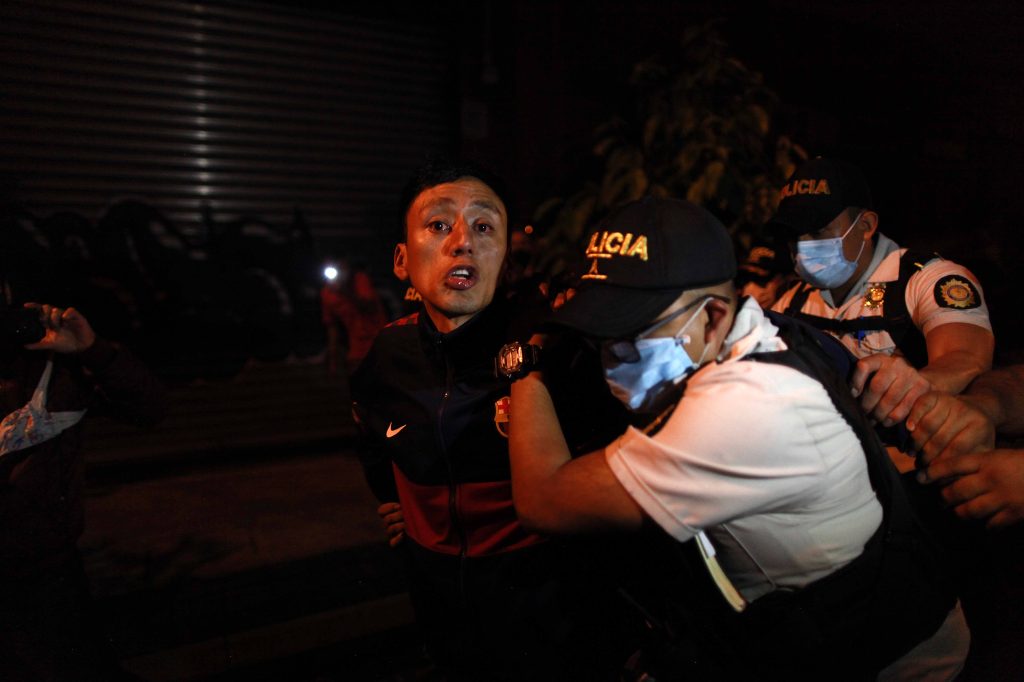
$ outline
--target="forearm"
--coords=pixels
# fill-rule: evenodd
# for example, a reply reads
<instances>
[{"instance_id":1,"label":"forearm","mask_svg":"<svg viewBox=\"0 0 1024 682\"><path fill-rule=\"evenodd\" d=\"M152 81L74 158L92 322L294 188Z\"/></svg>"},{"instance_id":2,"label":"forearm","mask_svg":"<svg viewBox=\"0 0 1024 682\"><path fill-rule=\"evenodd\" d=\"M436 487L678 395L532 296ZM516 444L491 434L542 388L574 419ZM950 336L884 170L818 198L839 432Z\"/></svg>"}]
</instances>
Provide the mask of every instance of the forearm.
<instances>
[{"instance_id":1,"label":"forearm","mask_svg":"<svg viewBox=\"0 0 1024 682\"><path fill-rule=\"evenodd\" d=\"M970 386L964 396L968 402L988 416L1000 433L1012 436L1024 435L1024 364L990 371L978 376Z\"/></svg>"},{"instance_id":2,"label":"forearm","mask_svg":"<svg viewBox=\"0 0 1024 682\"><path fill-rule=\"evenodd\" d=\"M364 476L369 488L379 502L392 502L398 500L398 494L393 470L390 463L379 459L363 462Z\"/></svg>"},{"instance_id":3,"label":"forearm","mask_svg":"<svg viewBox=\"0 0 1024 682\"><path fill-rule=\"evenodd\" d=\"M512 390L509 440L514 503L520 519L528 528L547 533L574 533L613 529L639 529L643 522L643 511L619 482L609 466L603 448L572 459L561 430L549 392L536 373L514 383Z\"/></svg>"},{"instance_id":4,"label":"forearm","mask_svg":"<svg viewBox=\"0 0 1024 682\"><path fill-rule=\"evenodd\" d=\"M373 435L366 426L371 416L358 401L352 403L352 414L360 435L355 444L355 451L363 470L365 479L371 491L380 502L392 502L398 499L397 488L392 460L379 434ZM357 388L354 392L359 395Z\"/></svg>"},{"instance_id":5,"label":"forearm","mask_svg":"<svg viewBox=\"0 0 1024 682\"><path fill-rule=\"evenodd\" d=\"M947 323L936 327L925 335L929 362L919 373L931 384L933 389L955 395L961 393L977 376L991 368L994 349L994 338L991 331L980 326L964 323Z\"/></svg>"},{"instance_id":6,"label":"forearm","mask_svg":"<svg viewBox=\"0 0 1024 682\"><path fill-rule=\"evenodd\" d=\"M560 467L570 460L570 453L564 438L550 394L537 372L512 383L509 440L509 446L514 502L521 519L531 527L549 528L551 512L557 513L552 502L559 499L557 490Z\"/></svg>"},{"instance_id":7,"label":"forearm","mask_svg":"<svg viewBox=\"0 0 1024 682\"><path fill-rule=\"evenodd\" d=\"M929 382L934 389L955 395L961 393L976 378L988 368L989 364L982 355L971 351L951 351L932 361L925 367L920 370L920 374Z\"/></svg>"},{"instance_id":8,"label":"forearm","mask_svg":"<svg viewBox=\"0 0 1024 682\"><path fill-rule=\"evenodd\" d=\"M87 349L78 354L78 359L91 376L103 398L103 407L116 417L143 426L153 426L163 418L166 406L166 394L162 383L144 364L128 351L97 337Z\"/></svg>"}]
</instances>

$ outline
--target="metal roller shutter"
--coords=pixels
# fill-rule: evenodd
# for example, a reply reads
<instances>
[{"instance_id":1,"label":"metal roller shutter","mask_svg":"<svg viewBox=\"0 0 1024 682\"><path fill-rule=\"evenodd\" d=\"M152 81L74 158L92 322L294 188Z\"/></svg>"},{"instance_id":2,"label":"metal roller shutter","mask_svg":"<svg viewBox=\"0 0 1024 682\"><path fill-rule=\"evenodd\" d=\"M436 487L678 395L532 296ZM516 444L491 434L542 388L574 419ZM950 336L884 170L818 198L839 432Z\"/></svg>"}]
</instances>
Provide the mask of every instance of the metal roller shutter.
<instances>
[{"instance_id":1,"label":"metal roller shutter","mask_svg":"<svg viewBox=\"0 0 1024 682\"><path fill-rule=\"evenodd\" d=\"M456 106L443 96L454 69L445 51L437 50L437 27L420 19L376 18L240 2L5 0L0 5L0 179L5 191L39 217L61 210L72 210L95 222L114 200L132 196L157 207L186 234L201 234L203 205L222 221L249 215L286 228L296 207L301 210L315 237L328 240L369 238L392 213L395 194L406 174L428 151L451 148L455 136Z\"/></svg>"}]
</instances>

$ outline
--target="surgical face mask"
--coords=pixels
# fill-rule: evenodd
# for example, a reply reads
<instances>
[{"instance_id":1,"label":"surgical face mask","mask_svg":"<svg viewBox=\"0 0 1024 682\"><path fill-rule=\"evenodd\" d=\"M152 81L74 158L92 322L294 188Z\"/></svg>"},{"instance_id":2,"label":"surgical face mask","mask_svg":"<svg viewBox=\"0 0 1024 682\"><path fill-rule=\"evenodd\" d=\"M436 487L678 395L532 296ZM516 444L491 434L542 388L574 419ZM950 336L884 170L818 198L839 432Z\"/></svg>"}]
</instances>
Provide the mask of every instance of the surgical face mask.
<instances>
[{"instance_id":1,"label":"surgical face mask","mask_svg":"<svg viewBox=\"0 0 1024 682\"><path fill-rule=\"evenodd\" d=\"M806 282L819 289L831 289L843 285L853 274L857 267L857 262L864 247L864 241L861 242L861 249L852 261L845 258L843 244L846 237L857 223L864 212L860 212L847 230L841 237L814 240L798 241L796 245L797 252L795 260L795 268L798 275Z\"/></svg>"},{"instance_id":2,"label":"surgical face mask","mask_svg":"<svg viewBox=\"0 0 1024 682\"><path fill-rule=\"evenodd\" d=\"M683 346L691 339L685 332L712 297L702 300L698 309L674 337L638 339L631 342L619 341L606 345L603 360L606 381L613 395L633 411L646 411L651 409L664 389L681 381L701 365L704 358L704 351L696 364ZM647 330L646 334L677 316L673 314ZM689 308L683 308L678 312L684 312Z\"/></svg>"}]
</instances>

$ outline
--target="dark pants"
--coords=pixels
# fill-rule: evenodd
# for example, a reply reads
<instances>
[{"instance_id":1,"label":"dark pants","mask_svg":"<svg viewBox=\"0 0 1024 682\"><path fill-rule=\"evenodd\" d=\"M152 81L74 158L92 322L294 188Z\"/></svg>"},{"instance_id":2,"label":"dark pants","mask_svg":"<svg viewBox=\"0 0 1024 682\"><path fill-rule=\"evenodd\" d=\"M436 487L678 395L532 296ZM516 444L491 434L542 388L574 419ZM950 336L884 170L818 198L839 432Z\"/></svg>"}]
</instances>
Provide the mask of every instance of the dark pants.
<instances>
[{"instance_id":1,"label":"dark pants","mask_svg":"<svg viewBox=\"0 0 1024 682\"><path fill-rule=\"evenodd\" d=\"M624 624L618 616L619 601L601 575L589 572L594 566L581 566L578 553L554 542L487 558L465 559L456 571L453 557L432 557L422 549L412 561L412 596L420 629L430 654L449 682L536 682L557 681L599 682L616 679L628 652L618 629Z\"/></svg>"}]
</instances>

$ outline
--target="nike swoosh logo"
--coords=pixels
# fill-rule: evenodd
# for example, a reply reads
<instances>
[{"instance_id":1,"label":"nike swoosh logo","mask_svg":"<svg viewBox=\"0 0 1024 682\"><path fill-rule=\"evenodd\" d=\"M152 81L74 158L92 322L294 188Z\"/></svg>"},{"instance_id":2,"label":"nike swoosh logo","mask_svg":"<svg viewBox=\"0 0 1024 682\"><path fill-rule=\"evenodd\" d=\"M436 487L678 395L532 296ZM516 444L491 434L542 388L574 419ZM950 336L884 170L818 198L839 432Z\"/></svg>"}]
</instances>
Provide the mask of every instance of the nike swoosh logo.
<instances>
[{"instance_id":1,"label":"nike swoosh logo","mask_svg":"<svg viewBox=\"0 0 1024 682\"><path fill-rule=\"evenodd\" d=\"M404 429L408 425L402 425L396 429L392 428L392 423L389 422L389 426L386 432L386 438L392 438Z\"/></svg>"}]
</instances>

